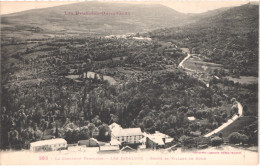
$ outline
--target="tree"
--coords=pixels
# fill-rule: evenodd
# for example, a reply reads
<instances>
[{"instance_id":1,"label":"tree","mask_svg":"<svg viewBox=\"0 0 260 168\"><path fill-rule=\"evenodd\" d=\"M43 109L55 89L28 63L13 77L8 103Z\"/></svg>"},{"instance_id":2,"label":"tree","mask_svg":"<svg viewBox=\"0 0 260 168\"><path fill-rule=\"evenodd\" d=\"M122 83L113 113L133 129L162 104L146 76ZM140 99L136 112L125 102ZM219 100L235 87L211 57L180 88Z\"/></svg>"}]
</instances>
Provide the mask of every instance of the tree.
<instances>
[{"instance_id":1,"label":"tree","mask_svg":"<svg viewBox=\"0 0 260 168\"><path fill-rule=\"evenodd\" d=\"M90 123L88 124L89 134L91 138L93 136L93 132L95 129L96 128L94 124L92 123Z\"/></svg>"},{"instance_id":2,"label":"tree","mask_svg":"<svg viewBox=\"0 0 260 168\"><path fill-rule=\"evenodd\" d=\"M232 104L236 102L236 98L232 98L231 101Z\"/></svg>"},{"instance_id":3,"label":"tree","mask_svg":"<svg viewBox=\"0 0 260 168\"><path fill-rule=\"evenodd\" d=\"M100 141L102 141L107 142L111 140L110 132L108 131L110 131L108 125L104 124L102 126L101 124L98 128L99 130L99 134L97 139Z\"/></svg>"},{"instance_id":4,"label":"tree","mask_svg":"<svg viewBox=\"0 0 260 168\"><path fill-rule=\"evenodd\" d=\"M238 113L238 106L239 105L235 104L231 107L231 115L239 114Z\"/></svg>"},{"instance_id":5,"label":"tree","mask_svg":"<svg viewBox=\"0 0 260 168\"><path fill-rule=\"evenodd\" d=\"M169 124L173 127L175 127L177 122L177 120L176 116L171 115L168 119Z\"/></svg>"},{"instance_id":6,"label":"tree","mask_svg":"<svg viewBox=\"0 0 260 168\"><path fill-rule=\"evenodd\" d=\"M36 130L34 133L35 140L37 141L42 139L43 133L41 130Z\"/></svg>"},{"instance_id":7,"label":"tree","mask_svg":"<svg viewBox=\"0 0 260 168\"><path fill-rule=\"evenodd\" d=\"M59 136L58 125L56 124L55 137L58 138Z\"/></svg>"},{"instance_id":8,"label":"tree","mask_svg":"<svg viewBox=\"0 0 260 168\"><path fill-rule=\"evenodd\" d=\"M155 131L154 121L153 121L152 117L148 116L146 117L145 117L143 121L143 125L144 129L150 133L154 133Z\"/></svg>"},{"instance_id":9,"label":"tree","mask_svg":"<svg viewBox=\"0 0 260 168\"><path fill-rule=\"evenodd\" d=\"M94 126L98 126L102 124L102 123L98 115L96 115L95 118L94 118L90 121L96 125Z\"/></svg>"},{"instance_id":10,"label":"tree","mask_svg":"<svg viewBox=\"0 0 260 168\"><path fill-rule=\"evenodd\" d=\"M211 139L211 142L212 146L216 146L216 147L220 146L223 142L223 139L219 137L215 137Z\"/></svg>"},{"instance_id":11,"label":"tree","mask_svg":"<svg viewBox=\"0 0 260 168\"><path fill-rule=\"evenodd\" d=\"M83 127L81 127L79 133L79 140L86 140L90 138L90 132L87 126Z\"/></svg>"},{"instance_id":12,"label":"tree","mask_svg":"<svg viewBox=\"0 0 260 168\"><path fill-rule=\"evenodd\" d=\"M72 141L72 131L73 130L69 129L65 132L64 136L65 140L69 143L72 143L73 139Z\"/></svg>"},{"instance_id":13,"label":"tree","mask_svg":"<svg viewBox=\"0 0 260 168\"><path fill-rule=\"evenodd\" d=\"M176 136L176 133L174 129L168 129L167 131L166 129L166 134L172 137Z\"/></svg>"},{"instance_id":14,"label":"tree","mask_svg":"<svg viewBox=\"0 0 260 168\"><path fill-rule=\"evenodd\" d=\"M183 143L184 147L190 148L197 147L197 144L194 138L189 137L185 139L184 139Z\"/></svg>"},{"instance_id":15,"label":"tree","mask_svg":"<svg viewBox=\"0 0 260 168\"><path fill-rule=\"evenodd\" d=\"M228 138L230 143L236 144L239 143L243 143L243 144L247 142L248 138L246 135L238 133L239 132L233 132Z\"/></svg>"},{"instance_id":16,"label":"tree","mask_svg":"<svg viewBox=\"0 0 260 168\"><path fill-rule=\"evenodd\" d=\"M182 106L180 107L179 107L177 111L179 112L177 113L186 113L188 111L188 107Z\"/></svg>"}]
</instances>

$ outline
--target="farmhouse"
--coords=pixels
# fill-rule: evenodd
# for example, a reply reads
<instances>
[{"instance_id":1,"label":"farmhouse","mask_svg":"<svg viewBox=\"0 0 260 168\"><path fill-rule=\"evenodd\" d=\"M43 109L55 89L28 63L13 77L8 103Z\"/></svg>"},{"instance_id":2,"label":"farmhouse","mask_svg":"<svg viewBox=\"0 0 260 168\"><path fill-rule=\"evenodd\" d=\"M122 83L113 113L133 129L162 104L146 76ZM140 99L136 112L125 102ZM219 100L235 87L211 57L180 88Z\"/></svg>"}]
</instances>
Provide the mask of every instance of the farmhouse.
<instances>
[{"instance_id":1,"label":"farmhouse","mask_svg":"<svg viewBox=\"0 0 260 168\"><path fill-rule=\"evenodd\" d=\"M146 147L149 148L156 150L156 149L160 148L164 148L165 146L165 144L162 138L160 137L153 136L149 136L147 137L146 138Z\"/></svg>"},{"instance_id":2,"label":"farmhouse","mask_svg":"<svg viewBox=\"0 0 260 168\"><path fill-rule=\"evenodd\" d=\"M67 146L67 142L66 140L61 138L56 138L58 139L54 139L39 141L30 143L30 151L35 151L33 152L42 151L54 151L62 148L66 148Z\"/></svg>"},{"instance_id":3,"label":"farmhouse","mask_svg":"<svg viewBox=\"0 0 260 168\"><path fill-rule=\"evenodd\" d=\"M111 130L111 139L115 139L121 143L124 142L130 144L138 144L140 139L144 138L143 137L143 134L140 128L130 128L124 129L119 125L115 123L114 123L109 126L109 127Z\"/></svg>"},{"instance_id":4,"label":"farmhouse","mask_svg":"<svg viewBox=\"0 0 260 168\"><path fill-rule=\"evenodd\" d=\"M131 144L135 144L140 142L138 141L143 138L143 133L142 133L140 128L129 128L125 129L121 129L120 131L112 133L112 137L116 139L120 142L123 143L121 142L126 142Z\"/></svg>"},{"instance_id":5,"label":"farmhouse","mask_svg":"<svg viewBox=\"0 0 260 168\"><path fill-rule=\"evenodd\" d=\"M153 134L146 134L146 140L145 145L146 143L146 148L150 148L154 150L161 148L165 148L165 146L173 141L174 139L169 136L158 131L157 131Z\"/></svg>"}]
</instances>

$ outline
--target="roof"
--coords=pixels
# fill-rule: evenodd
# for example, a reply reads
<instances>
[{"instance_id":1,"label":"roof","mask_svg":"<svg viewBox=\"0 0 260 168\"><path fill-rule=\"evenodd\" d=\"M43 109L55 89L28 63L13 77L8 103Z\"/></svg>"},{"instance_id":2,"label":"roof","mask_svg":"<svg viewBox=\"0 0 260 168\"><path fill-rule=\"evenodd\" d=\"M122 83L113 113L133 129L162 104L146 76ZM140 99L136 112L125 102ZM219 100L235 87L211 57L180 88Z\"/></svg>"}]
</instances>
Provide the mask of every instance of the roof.
<instances>
[{"instance_id":1,"label":"roof","mask_svg":"<svg viewBox=\"0 0 260 168\"><path fill-rule=\"evenodd\" d=\"M99 150L100 148L100 151L110 151L119 150L119 146L116 146L106 145L104 146L100 146Z\"/></svg>"},{"instance_id":2,"label":"roof","mask_svg":"<svg viewBox=\"0 0 260 168\"><path fill-rule=\"evenodd\" d=\"M121 144L118 140L114 139L113 138L110 142L110 145L121 145Z\"/></svg>"},{"instance_id":3,"label":"roof","mask_svg":"<svg viewBox=\"0 0 260 168\"><path fill-rule=\"evenodd\" d=\"M67 141L65 139L59 138L55 138L57 139L52 139L40 141L30 143L30 144L32 147L39 146L51 145L65 143L67 144Z\"/></svg>"},{"instance_id":4,"label":"roof","mask_svg":"<svg viewBox=\"0 0 260 168\"><path fill-rule=\"evenodd\" d=\"M165 141L165 143L169 143L173 141L175 139L173 138L166 138Z\"/></svg>"},{"instance_id":5,"label":"roof","mask_svg":"<svg viewBox=\"0 0 260 168\"><path fill-rule=\"evenodd\" d=\"M194 131L196 132L192 131L191 130L190 134L196 136L200 136L201 134L201 132L199 131Z\"/></svg>"},{"instance_id":6,"label":"roof","mask_svg":"<svg viewBox=\"0 0 260 168\"><path fill-rule=\"evenodd\" d=\"M153 134L145 134L146 138L147 137L155 143L157 143L159 145L165 145L165 143L168 143L174 140L174 138L172 138L169 136L158 131L154 131L156 132ZM165 142L162 140L165 139ZM141 140L143 140L142 138Z\"/></svg>"},{"instance_id":7,"label":"roof","mask_svg":"<svg viewBox=\"0 0 260 168\"><path fill-rule=\"evenodd\" d=\"M92 140L96 142L97 143L99 143L98 140L95 139L95 138L91 138L87 140L80 140L79 139L78 144L82 144L80 143L84 144L89 142L89 140Z\"/></svg>"},{"instance_id":8,"label":"roof","mask_svg":"<svg viewBox=\"0 0 260 168\"><path fill-rule=\"evenodd\" d=\"M165 145L165 143L163 141L162 137L154 136L148 136L149 139L155 143L159 145Z\"/></svg>"},{"instance_id":9,"label":"roof","mask_svg":"<svg viewBox=\"0 0 260 168\"><path fill-rule=\"evenodd\" d=\"M111 130L116 129L122 129L122 127L118 124L114 122L114 124L113 122L110 126L109 124L109 127Z\"/></svg>"},{"instance_id":10,"label":"roof","mask_svg":"<svg viewBox=\"0 0 260 168\"><path fill-rule=\"evenodd\" d=\"M140 128L126 128L128 129L123 129L116 131L117 132L112 131L112 134L115 134L113 135L117 137L122 136L130 136L143 135L143 134Z\"/></svg>"},{"instance_id":11,"label":"roof","mask_svg":"<svg viewBox=\"0 0 260 168\"><path fill-rule=\"evenodd\" d=\"M158 136L162 138L169 138L171 137L167 135L158 131L155 131L155 133L151 135L153 135Z\"/></svg>"},{"instance_id":12,"label":"roof","mask_svg":"<svg viewBox=\"0 0 260 168\"><path fill-rule=\"evenodd\" d=\"M197 119L196 118L192 116L191 117L187 117L189 121L193 121Z\"/></svg>"},{"instance_id":13,"label":"roof","mask_svg":"<svg viewBox=\"0 0 260 168\"><path fill-rule=\"evenodd\" d=\"M136 150L128 146L126 146L122 148L121 151L127 150L131 150L136 151Z\"/></svg>"}]
</instances>

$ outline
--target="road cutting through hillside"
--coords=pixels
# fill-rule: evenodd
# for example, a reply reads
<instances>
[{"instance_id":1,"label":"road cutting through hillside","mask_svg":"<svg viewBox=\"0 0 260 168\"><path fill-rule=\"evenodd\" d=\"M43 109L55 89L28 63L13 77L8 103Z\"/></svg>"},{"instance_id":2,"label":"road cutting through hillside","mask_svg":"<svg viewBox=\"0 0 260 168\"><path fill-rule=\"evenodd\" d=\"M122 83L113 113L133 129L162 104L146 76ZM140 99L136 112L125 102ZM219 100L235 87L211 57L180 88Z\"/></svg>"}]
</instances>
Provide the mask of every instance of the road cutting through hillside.
<instances>
[{"instance_id":1,"label":"road cutting through hillside","mask_svg":"<svg viewBox=\"0 0 260 168\"><path fill-rule=\"evenodd\" d=\"M210 132L203 136L205 137L209 137L213 135L218 133L227 127L235 121L240 117L243 115L243 107L240 102L238 102L236 101L238 108L238 114L236 114L230 119L225 123L220 126L214 130ZM196 72L195 70L192 70L188 68L184 67L184 65L183 65L185 61L189 59L191 56L191 54L189 54L179 63L178 68L181 68L185 70ZM206 84L207 88L209 85L210 84Z\"/></svg>"}]
</instances>

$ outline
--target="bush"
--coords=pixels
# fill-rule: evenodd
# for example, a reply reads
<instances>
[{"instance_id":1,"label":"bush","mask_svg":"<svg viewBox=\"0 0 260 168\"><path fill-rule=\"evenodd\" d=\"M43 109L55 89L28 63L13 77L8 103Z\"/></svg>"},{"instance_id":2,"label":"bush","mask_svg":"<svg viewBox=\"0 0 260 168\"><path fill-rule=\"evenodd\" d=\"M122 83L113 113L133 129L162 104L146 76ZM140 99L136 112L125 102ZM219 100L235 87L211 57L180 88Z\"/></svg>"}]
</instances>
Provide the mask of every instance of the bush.
<instances>
[{"instance_id":1,"label":"bush","mask_svg":"<svg viewBox=\"0 0 260 168\"><path fill-rule=\"evenodd\" d=\"M245 135L237 132L233 132L229 137L229 142L235 144L239 143L243 143L243 145L246 141L247 143L248 137Z\"/></svg>"},{"instance_id":2,"label":"bush","mask_svg":"<svg viewBox=\"0 0 260 168\"><path fill-rule=\"evenodd\" d=\"M219 146L223 143L223 139L219 137L215 137L211 139L211 142L212 146Z\"/></svg>"}]
</instances>

